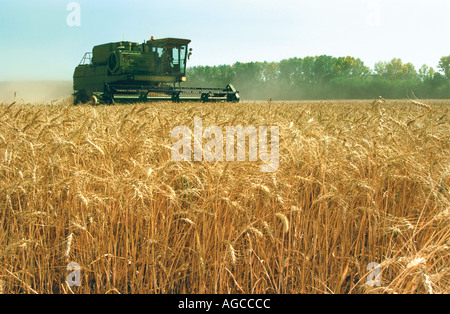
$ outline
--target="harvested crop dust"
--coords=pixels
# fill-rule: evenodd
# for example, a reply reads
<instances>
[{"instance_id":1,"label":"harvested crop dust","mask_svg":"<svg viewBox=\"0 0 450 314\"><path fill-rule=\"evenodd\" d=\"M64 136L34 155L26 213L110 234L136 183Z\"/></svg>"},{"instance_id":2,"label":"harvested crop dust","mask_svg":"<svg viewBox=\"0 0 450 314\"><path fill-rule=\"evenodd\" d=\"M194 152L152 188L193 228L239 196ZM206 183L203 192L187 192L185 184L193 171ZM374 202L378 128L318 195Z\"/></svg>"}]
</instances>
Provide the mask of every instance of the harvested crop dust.
<instances>
[{"instance_id":1,"label":"harvested crop dust","mask_svg":"<svg viewBox=\"0 0 450 314\"><path fill-rule=\"evenodd\" d=\"M105 106L71 106L68 98L62 105L44 106L5 103L0 108L0 290L4 293L414 293L450 293L450 216L449 207L450 162L449 101L416 101L408 100L275 102L209 103L158 103ZM280 126L280 162L278 172L261 173L259 162L175 162L171 160L171 130L177 126L193 126L194 118L202 118L204 126ZM70 261L81 265L81 286L70 287L66 281ZM369 263L380 263L381 285L367 286Z\"/></svg>"},{"instance_id":2,"label":"harvested crop dust","mask_svg":"<svg viewBox=\"0 0 450 314\"><path fill-rule=\"evenodd\" d=\"M19 82L0 82L0 102L9 103L15 102L20 103L29 103L33 104L48 103L60 102L62 98L70 97L73 92L72 87L72 81L33 81L29 82L23 81Z\"/></svg>"}]
</instances>

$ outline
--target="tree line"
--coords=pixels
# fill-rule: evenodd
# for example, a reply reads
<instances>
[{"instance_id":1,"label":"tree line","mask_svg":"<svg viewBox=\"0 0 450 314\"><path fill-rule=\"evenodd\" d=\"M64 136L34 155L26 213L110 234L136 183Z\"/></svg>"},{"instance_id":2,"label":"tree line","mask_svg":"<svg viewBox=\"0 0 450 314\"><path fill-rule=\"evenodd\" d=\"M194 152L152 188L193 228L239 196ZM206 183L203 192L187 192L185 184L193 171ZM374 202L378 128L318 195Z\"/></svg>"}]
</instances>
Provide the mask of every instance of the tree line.
<instances>
[{"instance_id":1,"label":"tree line","mask_svg":"<svg viewBox=\"0 0 450 314\"><path fill-rule=\"evenodd\" d=\"M244 99L267 100L265 99L284 100L311 99L371 99L381 96L385 98L424 98L446 99L450 98L450 55L441 58L437 67L438 71L431 67L424 65L417 71L412 63L404 63L399 57L387 62L377 62L372 70L358 58L350 57L335 57L323 55L312 57L283 59L279 62L253 62L245 63L237 62L232 65L206 66L197 66L187 68L188 86L223 87L231 83L238 89Z\"/></svg>"}]
</instances>

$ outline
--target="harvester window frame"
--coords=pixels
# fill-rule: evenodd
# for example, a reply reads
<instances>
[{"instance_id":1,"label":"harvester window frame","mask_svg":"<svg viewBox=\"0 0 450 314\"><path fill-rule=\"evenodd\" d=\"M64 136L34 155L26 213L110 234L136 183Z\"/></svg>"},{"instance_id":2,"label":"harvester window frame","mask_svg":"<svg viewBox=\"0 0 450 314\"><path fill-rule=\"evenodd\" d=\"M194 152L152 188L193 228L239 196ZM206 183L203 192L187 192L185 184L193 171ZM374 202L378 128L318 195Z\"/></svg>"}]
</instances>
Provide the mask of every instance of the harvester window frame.
<instances>
[{"instance_id":1,"label":"harvester window frame","mask_svg":"<svg viewBox=\"0 0 450 314\"><path fill-rule=\"evenodd\" d=\"M186 71L186 66L187 52L188 46L186 45L181 45L174 48L178 51L178 62L179 74L183 74L184 75ZM183 50L183 54L182 52Z\"/></svg>"},{"instance_id":2,"label":"harvester window frame","mask_svg":"<svg viewBox=\"0 0 450 314\"><path fill-rule=\"evenodd\" d=\"M171 60L170 64L171 70L171 74L180 74L184 75L186 71L187 52L188 46L187 44L173 43L162 42L151 45L151 50L155 55L157 60L156 63L161 70L161 72L164 72L162 62L164 51L165 49L173 51L169 54Z\"/></svg>"}]
</instances>

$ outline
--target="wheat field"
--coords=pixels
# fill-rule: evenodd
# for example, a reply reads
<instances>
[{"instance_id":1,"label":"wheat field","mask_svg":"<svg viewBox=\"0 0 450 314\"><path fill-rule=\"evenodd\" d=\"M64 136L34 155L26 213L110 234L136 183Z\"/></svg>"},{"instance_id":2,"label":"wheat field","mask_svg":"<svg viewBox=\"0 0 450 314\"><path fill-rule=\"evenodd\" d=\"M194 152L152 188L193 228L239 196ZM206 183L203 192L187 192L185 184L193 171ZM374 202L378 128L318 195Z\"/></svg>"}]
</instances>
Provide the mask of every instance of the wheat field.
<instances>
[{"instance_id":1,"label":"wheat field","mask_svg":"<svg viewBox=\"0 0 450 314\"><path fill-rule=\"evenodd\" d=\"M93 294L118 293L212 294L241 293L251 294L320 293L349 294L372 293L413 294L450 292L450 129L448 112L450 101L428 100L378 100L371 101L326 101L214 103L155 103L108 106L70 106L71 100L52 105L0 104L0 293ZM203 118L203 126L280 126L279 169L272 173L261 173L259 162L174 162L171 158L171 129L181 125L192 127L195 118ZM69 273L67 266L71 261L80 265L81 285L71 287L66 280ZM370 263L379 263L379 285L366 284L373 273Z\"/></svg>"}]
</instances>

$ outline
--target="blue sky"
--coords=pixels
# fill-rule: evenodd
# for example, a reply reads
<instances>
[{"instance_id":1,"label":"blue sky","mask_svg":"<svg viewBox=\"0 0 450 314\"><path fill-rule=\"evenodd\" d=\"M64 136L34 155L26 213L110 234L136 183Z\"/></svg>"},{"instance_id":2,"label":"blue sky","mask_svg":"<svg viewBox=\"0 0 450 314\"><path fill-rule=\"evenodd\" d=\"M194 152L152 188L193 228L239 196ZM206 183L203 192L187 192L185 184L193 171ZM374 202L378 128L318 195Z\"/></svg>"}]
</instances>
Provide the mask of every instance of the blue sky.
<instances>
[{"instance_id":1,"label":"blue sky","mask_svg":"<svg viewBox=\"0 0 450 314\"><path fill-rule=\"evenodd\" d=\"M312 56L325 54L337 57L350 55L362 59L371 69L376 61L387 61L395 57L414 64L417 70L423 63L436 68L441 56L450 55L450 0L296 0L174 0L170 1L118 0L0 0L0 81L17 80L71 80L73 71L85 52L90 51L94 45L123 40L142 42L150 38L178 37L191 39L194 53L188 65L213 65L255 61L279 61L286 58ZM68 26L67 19L73 11L67 11L67 5L72 2L79 3L81 26Z\"/></svg>"}]
</instances>

